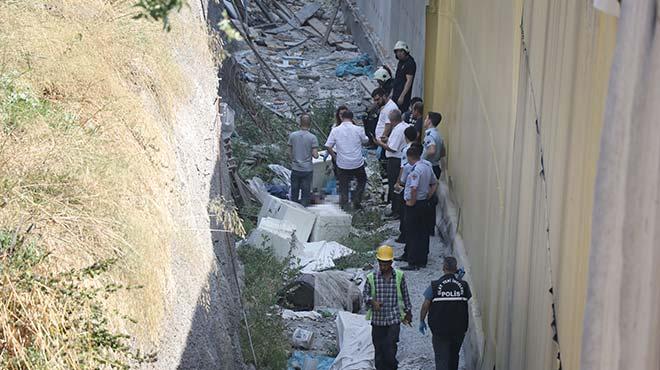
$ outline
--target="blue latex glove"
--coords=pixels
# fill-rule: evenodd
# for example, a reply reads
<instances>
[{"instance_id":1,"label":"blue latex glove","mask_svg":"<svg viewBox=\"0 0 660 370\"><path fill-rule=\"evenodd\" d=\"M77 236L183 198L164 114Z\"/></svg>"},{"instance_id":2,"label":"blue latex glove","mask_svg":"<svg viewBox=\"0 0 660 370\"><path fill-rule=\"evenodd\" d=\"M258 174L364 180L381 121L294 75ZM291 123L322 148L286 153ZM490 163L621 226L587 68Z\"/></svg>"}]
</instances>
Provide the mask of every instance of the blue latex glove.
<instances>
[{"instance_id":1,"label":"blue latex glove","mask_svg":"<svg viewBox=\"0 0 660 370\"><path fill-rule=\"evenodd\" d=\"M465 270L462 268L461 268L456 272L456 276L460 279L462 279L463 278L465 274Z\"/></svg>"},{"instance_id":2,"label":"blue latex glove","mask_svg":"<svg viewBox=\"0 0 660 370\"><path fill-rule=\"evenodd\" d=\"M419 326L419 332L424 335L426 334L427 326L426 322L422 320L421 319Z\"/></svg>"}]
</instances>

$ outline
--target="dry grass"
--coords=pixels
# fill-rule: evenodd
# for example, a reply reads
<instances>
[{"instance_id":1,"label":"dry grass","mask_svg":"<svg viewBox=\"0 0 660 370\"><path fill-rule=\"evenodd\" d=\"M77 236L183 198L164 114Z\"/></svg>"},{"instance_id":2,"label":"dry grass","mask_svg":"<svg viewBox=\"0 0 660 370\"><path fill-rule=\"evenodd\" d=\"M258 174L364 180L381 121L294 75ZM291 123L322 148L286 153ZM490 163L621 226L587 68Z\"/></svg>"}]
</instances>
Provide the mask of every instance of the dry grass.
<instances>
[{"instance_id":1,"label":"dry grass","mask_svg":"<svg viewBox=\"0 0 660 370\"><path fill-rule=\"evenodd\" d=\"M168 247L176 232L168 209L174 201L170 193L174 164L170 144L175 102L187 93L187 86L169 51L167 37L160 24L132 21L132 2L119 0L7 1L0 1L0 120L0 230L24 230L32 224L31 238L49 257L39 269L43 272L57 272L84 267L106 258L120 258L117 266L111 273L110 279L130 285L144 285L143 289L120 294L115 306L121 313L139 320L137 325L118 319L114 325L137 335L141 343L155 342L163 313L163 282L169 267ZM20 306L22 318L34 326L30 332L57 337L57 329L69 318L47 293L38 291L28 296L20 296L5 283L0 291L0 308L7 309L10 303ZM1 345L27 343L34 339L8 322L2 322ZM14 355L28 356L15 349ZM63 352L48 356L67 356Z\"/></svg>"}]
</instances>

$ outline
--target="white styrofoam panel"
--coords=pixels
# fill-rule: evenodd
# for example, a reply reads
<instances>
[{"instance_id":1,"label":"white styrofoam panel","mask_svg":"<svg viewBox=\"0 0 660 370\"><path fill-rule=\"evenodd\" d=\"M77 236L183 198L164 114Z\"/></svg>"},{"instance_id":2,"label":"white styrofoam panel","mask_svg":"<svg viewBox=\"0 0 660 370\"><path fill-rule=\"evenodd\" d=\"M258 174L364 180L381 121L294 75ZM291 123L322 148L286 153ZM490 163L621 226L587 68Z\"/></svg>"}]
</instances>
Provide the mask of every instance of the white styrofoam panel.
<instances>
[{"instance_id":1,"label":"white styrofoam panel","mask_svg":"<svg viewBox=\"0 0 660 370\"><path fill-rule=\"evenodd\" d=\"M294 226L295 230L295 235L298 241L303 242L307 242L311 234L316 218L315 214L309 211L300 204L287 200L280 199L270 195L265 199L259 214L259 219L261 224L261 220L268 217L280 220L285 220Z\"/></svg>"},{"instance_id":2,"label":"white styrofoam panel","mask_svg":"<svg viewBox=\"0 0 660 370\"><path fill-rule=\"evenodd\" d=\"M335 204L322 204L308 207L308 210L316 215L316 221L314 224L311 234L310 241L336 241L341 239L349 234L351 229L352 217L351 215L345 212Z\"/></svg>"}]
</instances>

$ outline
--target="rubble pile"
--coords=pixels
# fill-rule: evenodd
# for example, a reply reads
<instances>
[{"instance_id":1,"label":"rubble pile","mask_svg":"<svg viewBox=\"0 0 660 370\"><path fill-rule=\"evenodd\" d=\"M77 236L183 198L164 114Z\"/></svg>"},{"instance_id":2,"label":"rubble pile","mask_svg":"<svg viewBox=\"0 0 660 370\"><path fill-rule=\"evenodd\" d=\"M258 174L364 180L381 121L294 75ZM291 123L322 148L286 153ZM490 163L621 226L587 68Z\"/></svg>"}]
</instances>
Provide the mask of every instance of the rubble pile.
<instances>
[{"instance_id":1,"label":"rubble pile","mask_svg":"<svg viewBox=\"0 0 660 370\"><path fill-rule=\"evenodd\" d=\"M251 41L259 55L277 77L271 74L251 49L236 51L232 55L242 68L241 76L253 94L254 100L279 117L291 119L301 113L301 108L307 112L329 100L346 105L356 112L363 112L369 103L371 90L376 86L369 80L377 62L370 60L368 56L359 52L343 21L343 17L335 2L330 2L326 5L320 2L306 4L298 0L273 1L273 6L267 10L268 18L260 7L253 6L248 11L248 24L242 23L237 15L233 21L234 25ZM277 82L278 77L296 100L288 96L283 87ZM354 63L354 68L348 68L345 63Z\"/></svg>"}]
</instances>

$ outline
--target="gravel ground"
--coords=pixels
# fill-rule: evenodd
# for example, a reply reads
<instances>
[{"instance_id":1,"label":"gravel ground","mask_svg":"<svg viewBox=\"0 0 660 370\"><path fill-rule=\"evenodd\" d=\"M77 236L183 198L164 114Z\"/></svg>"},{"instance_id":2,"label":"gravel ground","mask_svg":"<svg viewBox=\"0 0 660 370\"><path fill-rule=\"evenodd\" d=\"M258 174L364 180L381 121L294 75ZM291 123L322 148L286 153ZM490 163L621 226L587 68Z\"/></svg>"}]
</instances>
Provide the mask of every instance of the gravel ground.
<instances>
[{"instance_id":1,"label":"gravel ground","mask_svg":"<svg viewBox=\"0 0 660 370\"><path fill-rule=\"evenodd\" d=\"M398 356L400 363L399 369L404 370L409 370L434 369L434 354L432 346L430 333L423 335L418 331L419 315L419 311L424 300L423 295L424 290L428 287L431 281L439 278L442 274L442 258L451 254L450 248L442 244L438 237L431 237L430 253L427 268L416 271L406 271L406 280L413 308L413 323L412 327L402 326ZM403 253L404 244L394 243L391 239L390 241L395 248L395 255L399 255ZM404 262L394 266L402 267L407 264ZM458 369L465 370L464 364L460 364ZM395 224L398 228L398 223Z\"/></svg>"}]
</instances>

